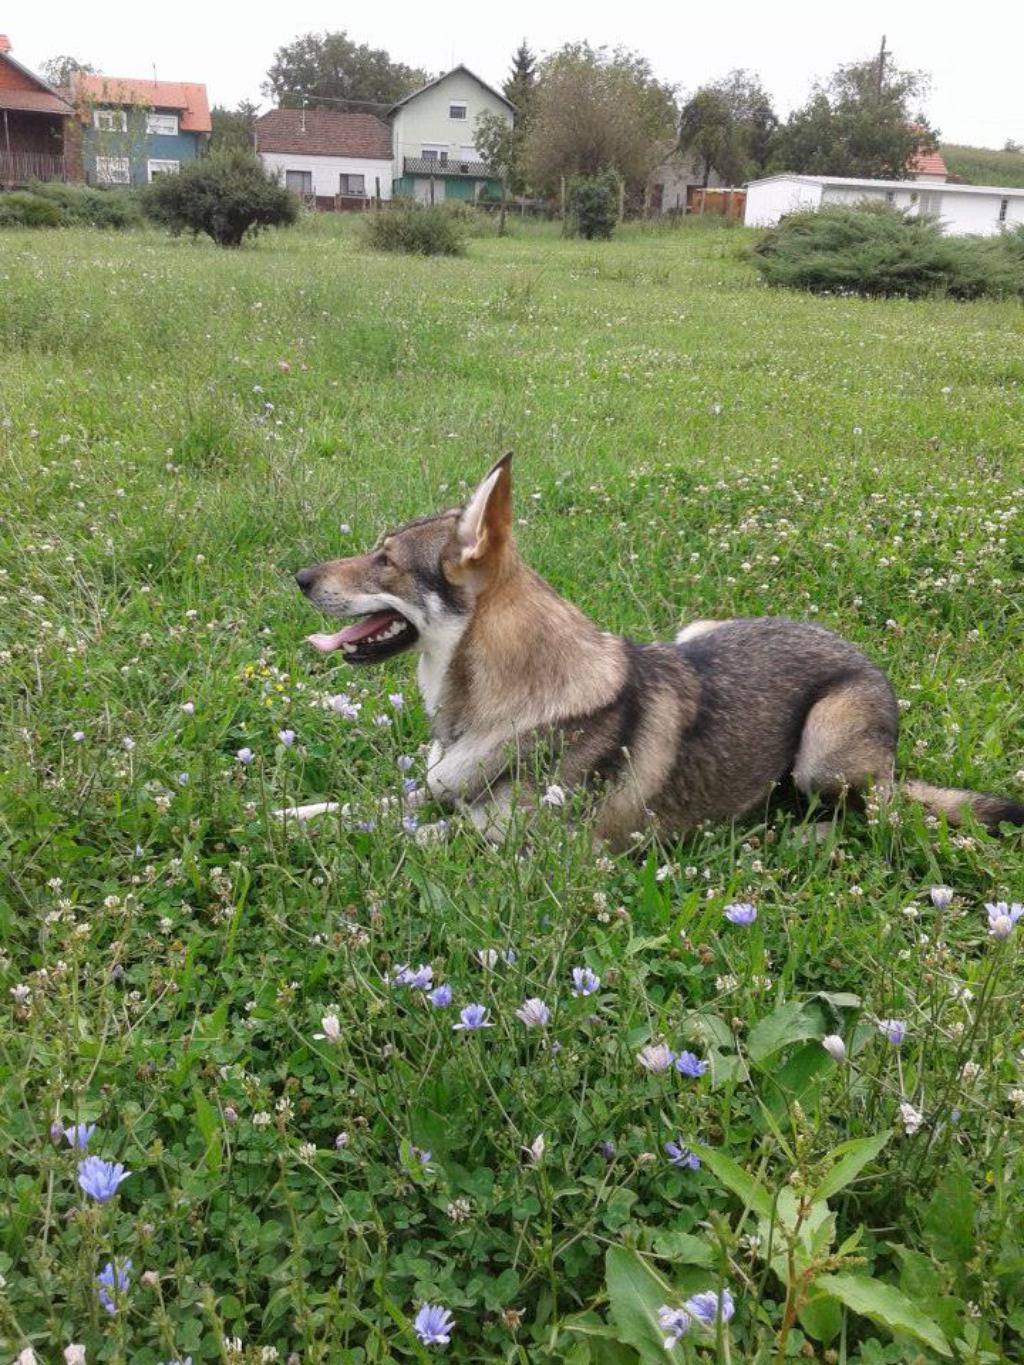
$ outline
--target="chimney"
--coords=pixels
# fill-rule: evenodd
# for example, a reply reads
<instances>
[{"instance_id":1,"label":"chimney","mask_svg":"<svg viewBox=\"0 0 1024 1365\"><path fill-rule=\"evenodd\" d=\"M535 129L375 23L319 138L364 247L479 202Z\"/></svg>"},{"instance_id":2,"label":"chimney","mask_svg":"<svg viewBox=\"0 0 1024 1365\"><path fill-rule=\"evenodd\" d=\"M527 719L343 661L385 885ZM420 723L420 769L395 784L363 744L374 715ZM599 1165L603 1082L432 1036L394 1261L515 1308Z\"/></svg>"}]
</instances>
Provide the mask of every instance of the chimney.
<instances>
[{"instance_id":1,"label":"chimney","mask_svg":"<svg viewBox=\"0 0 1024 1365\"><path fill-rule=\"evenodd\" d=\"M0 54L6 53L12 50L12 45L10 39L5 34L0 34Z\"/></svg>"}]
</instances>

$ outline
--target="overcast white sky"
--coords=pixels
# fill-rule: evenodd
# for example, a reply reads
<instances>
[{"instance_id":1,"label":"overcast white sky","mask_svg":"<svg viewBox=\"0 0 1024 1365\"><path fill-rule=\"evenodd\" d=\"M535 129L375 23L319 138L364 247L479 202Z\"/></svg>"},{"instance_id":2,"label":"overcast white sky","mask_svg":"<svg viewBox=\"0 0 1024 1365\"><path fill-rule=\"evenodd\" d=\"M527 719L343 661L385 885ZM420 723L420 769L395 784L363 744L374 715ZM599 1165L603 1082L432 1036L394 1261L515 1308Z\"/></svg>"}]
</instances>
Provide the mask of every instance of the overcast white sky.
<instances>
[{"instance_id":1,"label":"overcast white sky","mask_svg":"<svg viewBox=\"0 0 1024 1365\"><path fill-rule=\"evenodd\" d=\"M165 6L115 0L95 4L58 0L32 5L0 7L0 31L9 35L16 57L31 68L55 53L69 53L111 75L157 77L205 82L212 102L233 105L246 96L263 102L259 88L276 49L303 32L345 28L355 40L387 49L394 58L436 73L462 61L493 84L504 80L511 53L524 36L538 53L584 37L593 44L626 45L647 54L658 75L688 90L737 66L758 70L782 112L801 102L813 78L827 75L839 62L861 58L877 50L883 32L899 64L929 70L934 84L925 110L946 140L1000 147L1008 136L1024 141L1024 98L1020 64L1024 43L1024 7L1019 0L977 0L964 8L935 0L860 0L830 5L819 0L711 0L700 5L672 0L546 0L520 0L506 5L459 0L432 6L400 0L348 7L323 0L249 0L244 4L215 0L176 0Z\"/></svg>"}]
</instances>

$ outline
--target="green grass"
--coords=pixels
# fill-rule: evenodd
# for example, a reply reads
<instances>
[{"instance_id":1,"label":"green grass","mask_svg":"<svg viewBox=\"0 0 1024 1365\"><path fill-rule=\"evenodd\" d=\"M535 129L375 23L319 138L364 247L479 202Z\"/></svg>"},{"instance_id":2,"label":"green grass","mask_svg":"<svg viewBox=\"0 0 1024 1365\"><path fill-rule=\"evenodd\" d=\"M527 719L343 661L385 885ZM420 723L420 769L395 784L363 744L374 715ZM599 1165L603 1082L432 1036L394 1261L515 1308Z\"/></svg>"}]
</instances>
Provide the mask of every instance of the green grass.
<instances>
[{"instance_id":1,"label":"green grass","mask_svg":"<svg viewBox=\"0 0 1024 1365\"><path fill-rule=\"evenodd\" d=\"M952 144L942 144L940 149L950 173L969 183L1024 187L1024 153Z\"/></svg>"},{"instance_id":2,"label":"green grass","mask_svg":"<svg viewBox=\"0 0 1024 1365\"><path fill-rule=\"evenodd\" d=\"M839 819L825 837L795 802L738 825L611 861L552 809L505 849L486 850L455 820L445 841L421 846L380 803L428 737L409 660L369 674L311 654L302 637L320 625L289 577L298 566L369 543L382 526L453 502L504 448L515 447L520 542L532 565L607 627L651 639L701 615L782 612L835 626L890 671L904 707L901 767L933 781L1022 790L1024 316L1018 303L889 302L802 296L759 286L740 230L628 230L598 247L526 225L510 240L474 239L465 260L396 259L362 250L351 223L321 218L235 253L151 233L4 233L0 263L0 561L2 693L0 1047L0 1339L9 1359L31 1343L45 1362L84 1342L90 1361L221 1360L278 1358L305 1362L425 1360L410 1322L424 1300L452 1310L451 1359L607 1365L640 1360L1018 1361L1024 1353L1020 931L1001 944L987 936L984 901L1024 898L1022 842L940 827L910 805ZM113 1201L96 1205L75 1188L76 1158L50 1124L95 1121L91 1150L132 1171ZM727 1284L737 1305L727 1331L694 1330L667 1356L656 1308ZM350 802L348 819L285 833L267 814L277 803L325 796ZM642 1072L635 1055L660 1038L711 1062L703 1078ZM455 993L449 1010L384 980L400 963L427 964ZM110 1258L132 1259L131 1283L112 1316L99 1307L94 1277ZM494 1027L468 1036L451 1030L457 1008L483 1002ZM530 996L552 1007L548 1028L529 1032L514 1012ZM701 1145L701 1169L673 1168L663 1144ZM731 926L721 912L734 899L758 904L755 926ZM573 997L571 969L587 964L602 980L592 996ZM345 722L325 702L343 690L363 709ZM894 1050L875 1023L906 1019L907 1040ZM837 1032L852 1060L834 1063L819 1040ZM338 1043L314 1039L331 1010L341 1021ZM822 1190L831 1150L857 1141ZM957 893L944 911L928 895L941 883ZM908 1135L901 1100L923 1116Z\"/></svg>"}]
</instances>

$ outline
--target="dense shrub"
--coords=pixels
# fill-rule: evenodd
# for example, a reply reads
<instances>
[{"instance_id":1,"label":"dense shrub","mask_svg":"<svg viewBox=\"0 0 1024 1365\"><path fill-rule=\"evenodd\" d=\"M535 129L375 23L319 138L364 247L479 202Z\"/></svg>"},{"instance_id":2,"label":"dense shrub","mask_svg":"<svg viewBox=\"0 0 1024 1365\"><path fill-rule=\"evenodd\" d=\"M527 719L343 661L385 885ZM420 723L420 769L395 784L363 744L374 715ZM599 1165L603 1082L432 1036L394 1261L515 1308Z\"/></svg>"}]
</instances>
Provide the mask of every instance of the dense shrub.
<instances>
[{"instance_id":1,"label":"dense shrub","mask_svg":"<svg viewBox=\"0 0 1024 1365\"><path fill-rule=\"evenodd\" d=\"M1024 294L1024 248L1014 244L1020 234L1012 233L990 238L944 236L938 220L908 215L886 205L834 206L790 214L763 236L754 250L756 266L768 284L820 292L916 298L932 294L964 299L990 295Z\"/></svg>"},{"instance_id":2,"label":"dense shrub","mask_svg":"<svg viewBox=\"0 0 1024 1365\"><path fill-rule=\"evenodd\" d=\"M620 188L620 180L614 172L607 171L599 175L574 177L569 187L569 208L573 227L576 234L588 240L598 239L609 240L617 223Z\"/></svg>"},{"instance_id":3,"label":"dense shrub","mask_svg":"<svg viewBox=\"0 0 1024 1365\"><path fill-rule=\"evenodd\" d=\"M370 246L377 250L427 256L436 255L461 256L465 251L465 228L460 215L441 205L427 207L412 203L405 203L371 214L366 221L366 238Z\"/></svg>"},{"instance_id":4,"label":"dense shrub","mask_svg":"<svg viewBox=\"0 0 1024 1365\"><path fill-rule=\"evenodd\" d=\"M141 224L142 218L137 196L124 189L100 190L82 184L52 183L33 183L31 193L56 205L60 212L62 225L85 224L103 228L123 229Z\"/></svg>"},{"instance_id":5,"label":"dense shrub","mask_svg":"<svg viewBox=\"0 0 1024 1365\"><path fill-rule=\"evenodd\" d=\"M222 247L239 247L246 236L268 226L288 225L296 221L299 211L298 199L269 174L251 153L236 150L218 153L185 166L178 174L161 177L143 191L142 205L147 217L177 233L206 234Z\"/></svg>"},{"instance_id":6,"label":"dense shrub","mask_svg":"<svg viewBox=\"0 0 1024 1365\"><path fill-rule=\"evenodd\" d=\"M61 213L57 205L29 191L15 191L0 194L0 226L31 227L56 227L61 225Z\"/></svg>"},{"instance_id":7,"label":"dense shrub","mask_svg":"<svg viewBox=\"0 0 1024 1365\"><path fill-rule=\"evenodd\" d=\"M0 194L0 226L49 227L88 225L104 228L126 228L141 223L141 215L136 198L128 192L95 190L83 185L36 182L29 189Z\"/></svg>"}]
</instances>

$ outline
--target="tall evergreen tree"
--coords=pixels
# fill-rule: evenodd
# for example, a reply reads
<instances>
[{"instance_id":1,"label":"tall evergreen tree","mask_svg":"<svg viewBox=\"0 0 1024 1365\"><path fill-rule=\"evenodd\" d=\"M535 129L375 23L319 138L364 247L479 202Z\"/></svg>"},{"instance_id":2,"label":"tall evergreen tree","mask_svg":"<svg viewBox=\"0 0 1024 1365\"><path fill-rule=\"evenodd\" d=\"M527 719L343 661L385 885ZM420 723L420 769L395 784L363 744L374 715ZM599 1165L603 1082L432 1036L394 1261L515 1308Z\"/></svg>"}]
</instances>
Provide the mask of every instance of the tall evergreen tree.
<instances>
[{"instance_id":1,"label":"tall evergreen tree","mask_svg":"<svg viewBox=\"0 0 1024 1365\"><path fill-rule=\"evenodd\" d=\"M503 93L516 108L518 125L523 125L528 121L531 112L537 77L535 56L524 39L513 56L511 73L503 86Z\"/></svg>"}]
</instances>

